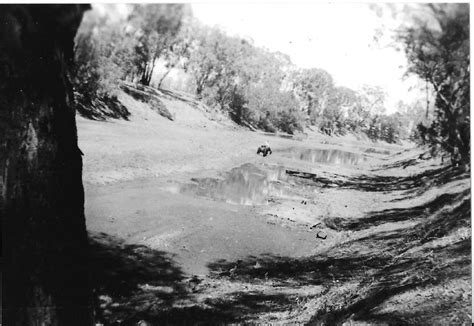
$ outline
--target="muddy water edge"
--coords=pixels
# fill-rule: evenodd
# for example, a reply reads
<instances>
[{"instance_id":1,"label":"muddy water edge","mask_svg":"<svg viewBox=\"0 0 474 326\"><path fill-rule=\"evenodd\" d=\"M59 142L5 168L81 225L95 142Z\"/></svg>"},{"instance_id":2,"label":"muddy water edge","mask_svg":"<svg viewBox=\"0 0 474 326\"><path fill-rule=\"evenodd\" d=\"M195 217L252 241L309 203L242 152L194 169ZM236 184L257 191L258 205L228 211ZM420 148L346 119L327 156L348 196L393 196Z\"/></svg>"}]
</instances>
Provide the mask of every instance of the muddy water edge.
<instances>
[{"instance_id":1,"label":"muddy water edge","mask_svg":"<svg viewBox=\"0 0 474 326\"><path fill-rule=\"evenodd\" d=\"M130 244L144 245L152 249L169 253L186 274L204 275L208 273L208 265L219 260L235 260L247 257L269 254L296 258L313 254L326 241L317 237L314 226L319 220L315 211L319 207L313 207L307 201L318 194L318 187L311 185L302 186L285 172L292 163L302 163L317 170L321 169L317 164L339 165L348 168L362 164L367 160L365 155L338 150L293 148L288 150L278 151L273 155L273 161L263 159L256 162L243 164L228 171L222 171L214 177L190 178L186 181L171 177L142 180L98 186L86 184L86 213L88 230L92 233L102 232L118 238ZM283 207L285 214L275 213L275 207Z\"/></svg>"}]
</instances>

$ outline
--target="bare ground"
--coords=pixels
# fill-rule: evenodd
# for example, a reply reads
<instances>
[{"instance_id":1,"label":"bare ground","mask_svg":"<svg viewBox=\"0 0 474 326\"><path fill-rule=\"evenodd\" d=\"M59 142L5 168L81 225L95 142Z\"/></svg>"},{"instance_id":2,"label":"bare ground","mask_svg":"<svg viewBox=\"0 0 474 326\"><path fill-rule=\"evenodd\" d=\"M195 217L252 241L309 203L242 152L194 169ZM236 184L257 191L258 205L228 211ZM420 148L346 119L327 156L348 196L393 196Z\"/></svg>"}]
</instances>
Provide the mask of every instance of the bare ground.
<instances>
[{"instance_id":1,"label":"bare ground","mask_svg":"<svg viewBox=\"0 0 474 326\"><path fill-rule=\"evenodd\" d=\"M187 98L177 99L174 93L162 93L159 98L174 116L174 121L162 117L141 102L123 93L119 97L131 113L130 121L99 122L78 118L80 146L84 154L84 179L86 187L86 214L93 256L92 268L101 319L108 325L134 325L141 320L152 325L176 325L251 323L337 325L463 325L471 322L471 277L470 176L468 172L448 167L435 160L418 161L419 150L406 146L376 144L351 137L329 138L311 132L291 139L266 135L239 128L213 112ZM256 147L266 140L270 141L274 154L265 158L255 155Z\"/></svg>"}]
</instances>

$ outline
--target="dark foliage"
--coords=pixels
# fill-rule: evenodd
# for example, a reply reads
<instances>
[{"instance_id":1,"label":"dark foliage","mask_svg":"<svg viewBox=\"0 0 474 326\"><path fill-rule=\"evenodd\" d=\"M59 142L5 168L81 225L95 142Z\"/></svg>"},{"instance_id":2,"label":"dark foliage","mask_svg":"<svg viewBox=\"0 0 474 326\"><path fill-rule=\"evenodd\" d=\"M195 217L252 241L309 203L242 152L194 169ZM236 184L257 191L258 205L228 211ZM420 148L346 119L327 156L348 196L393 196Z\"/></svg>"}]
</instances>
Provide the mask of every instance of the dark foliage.
<instances>
[{"instance_id":1,"label":"dark foliage","mask_svg":"<svg viewBox=\"0 0 474 326\"><path fill-rule=\"evenodd\" d=\"M406 29L401 33L400 38L405 43L405 49L410 65L409 72L418 75L433 87L435 94L435 114L433 122L429 126L418 125L418 134L423 143L430 145L433 153L446 152L451 156L453 164L469 164L470 158L470 92L469 17L469 4L433 4L428 6L431 16L436 22L435 27L422 20L419 26Z\"/></svg>"}]
</instances>

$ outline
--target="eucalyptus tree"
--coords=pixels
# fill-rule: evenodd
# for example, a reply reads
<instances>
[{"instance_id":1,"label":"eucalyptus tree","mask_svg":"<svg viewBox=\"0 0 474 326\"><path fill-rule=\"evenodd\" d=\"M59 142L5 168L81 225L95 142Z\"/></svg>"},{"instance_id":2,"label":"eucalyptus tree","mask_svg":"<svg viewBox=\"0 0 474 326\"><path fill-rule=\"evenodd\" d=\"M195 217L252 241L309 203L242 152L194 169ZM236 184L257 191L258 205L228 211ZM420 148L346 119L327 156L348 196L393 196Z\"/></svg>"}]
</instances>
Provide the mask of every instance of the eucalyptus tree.
<instances>
[{"instance_id":1,"label":"eucalyptus tree","mask_svg":"<svg viewBox=\"0 0 474 326\"><path fill-rule=\"evenodd\" d=\"M292 78L293 80L293 85L295 93L302 104L302 108L305 112L311 124L315 124L326 107L332 90L334 86L333 78L328 72L322 69L313 68L311 69L302 69L294 73Z\"/></svg>"},{"instance_id":2,"label":"eucalyptus tree","mask_svg":"<svg viewBox=\"0 0 474 326\"><path fill-rule=\"evenodd\" d=\"M403 42L409 63L408 72L415 74L429 83L433 87L435 95L435 107L434 118L430 126L419 125L419 133L425 143L430 145L433 150L440 148L451 155L454 164L463 163L468 164L470 159L470 41L469 4L432 4L424 5L425 15L416 19L413 25L403 29L398 36L399 40Z\"/></svg>"},{"instance_id":3,"label":"eucalyptus tree","mask_svg":"<svg viewBox=\"0 0 474 326\"><path fill-rule=\"evenodd\" d=\"M92 294L88 280L88 243L84 211L84 193L82 181L82 153L78 147L73 88L69 79L74 58L73 51L74 38L84 12L89 5L17 5L1 5L0 16L0 121L0 165L1 173L0 182L2 226L3 230L2 267L2 323L9 326L44 325L58 326L65 325L89 326L93 324Z\"/></svg>"},{"instance_id":4,"label":"eucalyptus tree","mask_svg":"<svg viewBox=\"0 0 474 326\"><path fill-rule=\"evenodd\" d=\"M139 81L144 85L149 85L158 59L165 54L166 50L174 44L176 35L179 33L184 17L191 14L189 5L181 4L135 4L128 18L129 22L135 29L135 35L138 41L134 48L135 51L133 61L136 67L136 72L139 77Z\"/></svg>"}]
</instances>

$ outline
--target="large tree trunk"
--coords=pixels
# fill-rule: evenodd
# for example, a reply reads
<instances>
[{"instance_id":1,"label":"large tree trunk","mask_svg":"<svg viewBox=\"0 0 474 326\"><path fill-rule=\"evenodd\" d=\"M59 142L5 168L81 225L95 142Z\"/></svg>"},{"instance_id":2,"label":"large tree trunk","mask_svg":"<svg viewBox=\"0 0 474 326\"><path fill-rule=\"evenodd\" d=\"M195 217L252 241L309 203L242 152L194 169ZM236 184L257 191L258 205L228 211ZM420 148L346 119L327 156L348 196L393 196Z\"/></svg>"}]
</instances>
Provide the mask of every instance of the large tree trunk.
<instances>
[{"instance_id":1,"label":"large tree trunk","mask_svg":"<svg viewBox=\"0 0 474 326\"><path fill-rule=\"evenodd\" d=\"M84 195L82 181L82 157L78 147L72 88L68 78L68 69L73 57L73 43L75 34L87 5L0 5L0 135L1 207L3 234L3 291L2 314L4 325L92 325L92 298L88 282L87 251L87 238L84 214Z\"/></svg>"}]
</instances>

